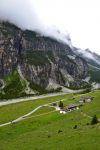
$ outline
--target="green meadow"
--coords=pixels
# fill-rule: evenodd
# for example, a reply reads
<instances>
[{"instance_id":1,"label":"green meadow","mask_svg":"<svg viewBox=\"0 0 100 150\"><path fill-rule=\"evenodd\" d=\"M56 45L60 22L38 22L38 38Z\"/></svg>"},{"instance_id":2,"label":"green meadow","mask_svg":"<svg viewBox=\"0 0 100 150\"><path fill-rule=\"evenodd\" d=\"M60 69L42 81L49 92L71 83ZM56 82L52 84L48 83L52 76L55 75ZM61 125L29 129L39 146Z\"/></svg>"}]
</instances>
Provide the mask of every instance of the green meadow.
<instances>
[{"instance_id":1,"label":"green meadow","mask_svg":"<svg viewBox=\"0 0 100 150\"><path fill-rule=\"evenodd\" d=\"M37 107L41 105L51 103L57 101L63 100L64 99L69 101L69 100L72 95L72 94L70 95L65 95L55 96L53 97L40 99L31 101L22 102L14 104L4 106L0 107L0 124L5 123L9 121L11 121L23 115L28 113Z\"/></svg>"},{"instance_id":2,"label":"green meadow","mask_svg":"<svg viewBox=\"0 0 100 150\"><path fill-rule=\"evenodd\" d=\"M94 96L94 100L91 102L86 104L78 110L75 110L71 112L64 115L65 114L61 114L57 111L54 111L54 108L50 108L46 106L41 108L31 115L23 120L15 124L10 125L3 127L0 128L0 150L100 150L100 123L99 123L95 125L91 125L92 116L97 115L98 119L100 118L100 90L88 93L88 95ZM74 103L78 103L80 96L81 95L74 95L70 94L68 95L56 96L51 98L47 98L38 100L23 102L10 105L6 106L0 107L0 124L5 123L23 115L31 111L37 107L41 105L60 100L65 99L64 104L65 105ZM72 99L70 99L74 96L76 98Z\"/></svg>"}]
</instances>

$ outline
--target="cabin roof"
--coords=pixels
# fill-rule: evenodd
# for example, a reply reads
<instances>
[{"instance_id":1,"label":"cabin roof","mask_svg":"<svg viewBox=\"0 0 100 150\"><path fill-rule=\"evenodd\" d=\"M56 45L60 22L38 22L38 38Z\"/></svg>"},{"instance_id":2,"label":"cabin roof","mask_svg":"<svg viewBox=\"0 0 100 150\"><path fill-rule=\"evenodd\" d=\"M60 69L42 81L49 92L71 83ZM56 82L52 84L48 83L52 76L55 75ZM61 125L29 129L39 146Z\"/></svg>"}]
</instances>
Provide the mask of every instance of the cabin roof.
<instances>
[{"instance_id":1,"label":"cabin roof","mask_svg":"<svg viewBox=\"0 0 100 150\"><path fill-rule=\"evenodd\" d=\"M68 109L73 108L79 107L81 105L79 104L72 104L68 106Z\"/></svg>"},{"instance_id":2,"label":"cabin roof","mask_svg":"<svg viewBox=\"0 0 100 150\"><path fill-rule=\"evenodd\" d=\"M81 95L80 100L84 101L83 100L91 99L92 101L93 97L91 96L82 96Z\"/></svg>"}]
</instances>

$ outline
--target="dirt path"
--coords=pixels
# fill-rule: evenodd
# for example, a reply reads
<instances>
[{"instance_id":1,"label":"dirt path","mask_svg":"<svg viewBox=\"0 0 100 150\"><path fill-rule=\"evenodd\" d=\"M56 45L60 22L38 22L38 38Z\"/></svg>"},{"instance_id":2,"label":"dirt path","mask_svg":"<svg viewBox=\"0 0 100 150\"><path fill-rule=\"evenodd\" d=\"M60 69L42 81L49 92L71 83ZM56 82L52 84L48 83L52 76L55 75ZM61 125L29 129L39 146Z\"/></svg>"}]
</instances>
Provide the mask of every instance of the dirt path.
<instances>
[{"instance_id":1,"label":"dirt path","mask_svg":"<svg viewBox=\"0 0 100 150\"><path fill-rule=\"evenodd\" d=\"M38 115L32 116L25 118L23 119L28 119L37 117L47 115L57 111L58 110L53 110L55 111L46 112L48 113L43 113Z\"/></svg>"},{"instance_id":2,"label":"dirt path","mask_svg":"<svg viewBox=\"0 0 100 150\"><path fill-rule=\"evenodd\" d=\"M0 127L7 126L7 125L13 124L25 119L30 118L28 116L29 116L38 110L38 109L42 108L43 106L52 107L48 105L52 104L53 102L50 103L44 104L37 107L33 110L32 111L26 114L17 118L18 118L12 121L0 125ZM62 99L61 101L67 100L66 99ZM59 102L60 100L54 102ZM45 113L45 114L48 114L48 113ZM40 116L40 115L37 115L37 116ZM32 117L34 117L33 115ZM53 106L52 106L53 107ZM56 110L55 111L56 111Z\"/></svg>"},{"instance_id":3,"label":"dirt path","mask_svg":"<svg viewBox=\"0 0 100 150\"><path fill-rule=\"evenodd\" d=\"M62 95L66 95L68 93L55 93L51 94L43 95L30 97L22 98L14 99L6 101L0 101L0 106L2 106L16 103L21 102L34 100L38 100L42 98L46 98L56 96Z\"/></svg>"},{"instance_id":4,"label":"dirt path","mask_svg":"<svg viewBox=\"0 0 100 150\"><path fill-rule=\"evenodd\" d=\"M39 106L32 111L22 116L21 116L18 118L14 120L0 125L0 127L7 126L7 125L16 123L22 120L28 116L32 114L42 107L44 106L42 105L40 106Z\"/></svg>"},{"instance_id":5,"label":"dirt path","mask_svg":"<svg viewBox=\"0 0 100 150\"><path fill-rule=\"evenodd\" d=\"M65 95L71 93L69 94L74 93L78 93L83 91L85 90L71 90L70 92L66 92L54 93L42 95L29 97L23 98L21 98L13 99L5 101L0 101L0 106L2 106L16 103L21 102L34 100L38 100L42 98L54 97L55 96Z\"/></svg>"},{"instance_id":6,"label":"dirt path","mask_svg":"<svg viewBox=\"0 0 100 150\"><path fill-rule=\"evenodd\" d=\"M21 116L14 120L0 125L0 127L6 126L12 124L16 123L24 119L30 118L28 117L29 116L35 112L39 109L43 107L44 106L50 107L54 107L55 108L54 106L50 106L50 104L59 102L60 101L65 101L68 99L64 99L60 100L49 103L44 104L37 107L33 110L30 112L22 116ZM36 115L39 116L46 114L49 114L47 113L43 113L45 114ZM81 114L85 116L87 114L83 113ZM29 117L31 118L32 117L36 117L34 116ZM52 112L54 112L53 110ZM88 117L90 117L89 115ZM77 96L76 95L76 97L77 97ZM56 111L56 110L55 109L55 111Z\"/></svg>"}]
</instances>

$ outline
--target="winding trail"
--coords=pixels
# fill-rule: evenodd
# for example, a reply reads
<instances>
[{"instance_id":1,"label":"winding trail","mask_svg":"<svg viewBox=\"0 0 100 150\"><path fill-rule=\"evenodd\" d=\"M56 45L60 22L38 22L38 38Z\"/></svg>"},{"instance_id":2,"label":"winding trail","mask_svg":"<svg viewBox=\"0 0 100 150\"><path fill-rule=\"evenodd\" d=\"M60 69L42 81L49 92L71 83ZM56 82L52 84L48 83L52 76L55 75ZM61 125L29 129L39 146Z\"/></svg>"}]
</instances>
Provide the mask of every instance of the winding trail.
<instances>
[{"instance_id":1,"label":"winding trail","mask_svg":"<svg viewBox=\"0 0 100 150\"><path fill-rule=\"evenodd\" d=\"M22 120L28 116L32 114L42 107L44 106L42 105L40 106L39 106L32 111L22 116L21 116L18 118L14 120L0 125L0 127L6 126L12 124L16 123Z\"/></svg>"},{"instance_id":2,"label":"winding trail","mask_svg":"<svg viewBox=\"0 0 100 150\"><path fill-rule=\"evenodd\" d=\"M50 104L61 101L64 101L68 99L63 99L61 100L60 98L60 100L48 103L41 105L35 108L35 109L28 113L24 115L19 117L16 119L12 121L6 122L8 123L0 124L0 127L2 127L12 124L16 123L20 121L28 118L35 117L36 116L34 116L28 117L29 116L35 112L39 109L43 107L44 106L52 107L56 108L54 106L50 106ZM29 97L25 98L15 99L7 101L0 102L0 106L2 106L15 103L20 102L34 100L44 98L56 96L60 95L64 95L68 93L57 93L55 94L42 95L40 96L31 97L27 98ZM35 115L38 116L44 115L42 114L38 115ZM43 114L48 114L50 112L46 113L45 113ZM50 111L53 112L58 110L53 110L55 111Z\"/></svg>"},{"instance_id":3,"label":"winding trail","mask_svg":"<svg viewBox=\"0 0 100 150\"><path fill-rule=\"evenodd\" d=\"M42 95L29 97L21 98L13 99L4 101L0 101L0 106L2 106L16 103L21 102L29 101L33 100L37 100L38 98L38 100L42 98L46 98L51 97L63 95L74 93L78 93L84 91L83 89L81 90L70 90L70 92L68 91L69 92L64 92L54 93Z\"/></svg>"},{"instance_id":4,"label":"winding trail","mask_svg":"<svg viewBox=\"0 0 100 150\"><path fill-rule=\"evenodd\" d=\"M28 113L22 116L21 116L16 119L12 121L10 121L6 123L0 125L0 127L3 127L8 125L13 124L25 119L29 118L28 116L29 116L35 112L39 109L43 107L43 106L54 107L49 105L53 103L53 102L50 103L44 104L37 107L35 109ZM30 118L38 116L40 116L44 114L39 114L41 115L31 116ZM61 99L63 100L54 101L56 102L63 101L67 99ZM49 112L47 113L43 113L45 114L49 114ZM50 111L52 112L56 111L55 109L54 111Z\"/></svg>"}]
</instances>

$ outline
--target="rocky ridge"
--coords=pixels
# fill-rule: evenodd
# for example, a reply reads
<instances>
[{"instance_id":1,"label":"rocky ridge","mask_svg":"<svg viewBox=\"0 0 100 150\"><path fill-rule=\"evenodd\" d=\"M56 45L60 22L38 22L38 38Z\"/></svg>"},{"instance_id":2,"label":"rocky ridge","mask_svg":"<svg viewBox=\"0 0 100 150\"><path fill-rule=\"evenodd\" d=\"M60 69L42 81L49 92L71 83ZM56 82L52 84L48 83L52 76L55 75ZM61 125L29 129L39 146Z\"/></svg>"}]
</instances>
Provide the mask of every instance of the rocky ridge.
<instances>
[{"instance_id":1,"label":"rocky ridge","mask_svg":"<svg viewBox=\"0 0 100 150\"><path fill-rule=\"evenodd\" d=\"M11 24L7 22L1 22L0 25L0 79L4 81L6 77L8 77L16 71L18 72L18 66L20 66L20 74L24 76L23 77L29 84L28 84L33 90L38 91L38 88L34 88L39 86L40 87L46 89L55 89L61 86L76 89L84 88L88 86L88 83L84 81L88 74L88 66L86 60L75 54L73 50L70 46L54 39L48 37L44 37L34 32L26 30L27 31L23 31L14 25ZM1 84L2 86L2 82L0 82Z\"/></svg>"}]
</instances>

